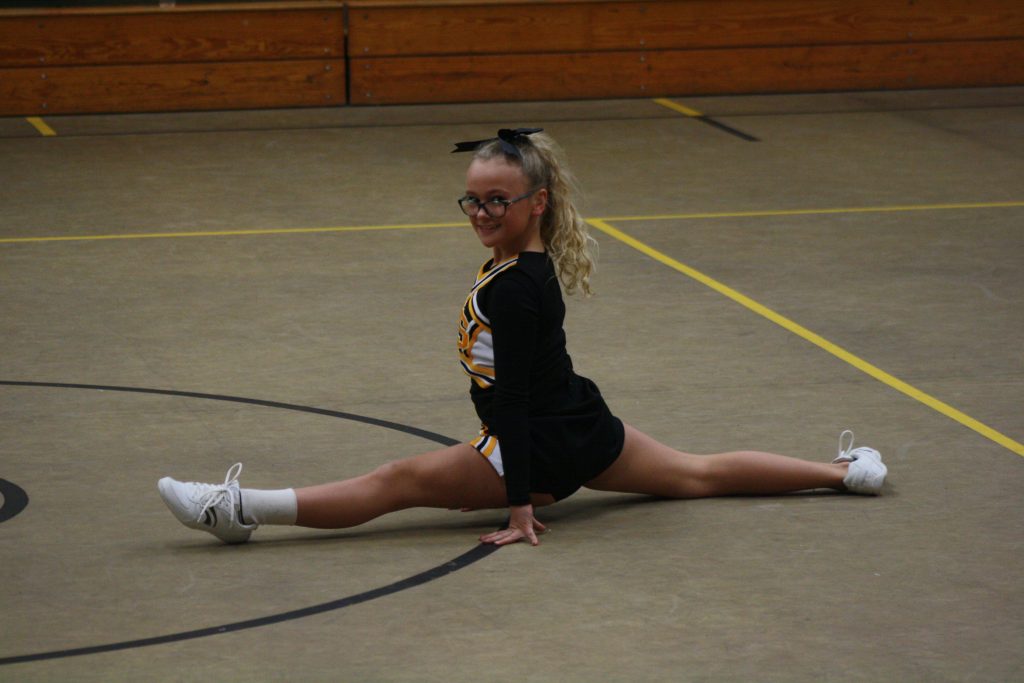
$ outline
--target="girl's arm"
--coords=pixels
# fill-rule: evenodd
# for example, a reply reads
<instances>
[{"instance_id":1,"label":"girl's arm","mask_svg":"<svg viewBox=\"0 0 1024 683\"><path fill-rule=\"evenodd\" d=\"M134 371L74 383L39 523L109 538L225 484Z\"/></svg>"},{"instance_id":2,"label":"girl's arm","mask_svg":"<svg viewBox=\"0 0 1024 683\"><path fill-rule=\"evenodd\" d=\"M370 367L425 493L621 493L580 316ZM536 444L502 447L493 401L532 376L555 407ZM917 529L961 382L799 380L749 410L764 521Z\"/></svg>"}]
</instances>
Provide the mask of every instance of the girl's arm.
<instances>
[{"instance_id":1,"label":"girl's arm","mask_svg":"<svg viewBox=\"0 0 1024 683\"><path fill-rule=\"evenodd\" d=\"M493 284L489 308L494 347L495 379L491 429L500 442L509 504L514 507L530 507L530 447L529 428L530 384L539 327L540 311L540 293L527 275L513 268ZM524 529L532 529L532 524L526 523L527 516L532 519L532 510L512 514Z\"/></svg>"},{"instance_id":2,"label":"girl's arm","mask_svg":"<svg viewBox=\"0 0 1024 683\"><path fill-rule=\"evenodd\" d=\"M536 533L542 533L547 529L533 515L533 508L531 504L520 506L511 506L510 511L509 527L483 536L479 539L485 543L492 543L498 545L505 545L526 539L534 546L540 544Z\"/></svg>"}]
</instances>

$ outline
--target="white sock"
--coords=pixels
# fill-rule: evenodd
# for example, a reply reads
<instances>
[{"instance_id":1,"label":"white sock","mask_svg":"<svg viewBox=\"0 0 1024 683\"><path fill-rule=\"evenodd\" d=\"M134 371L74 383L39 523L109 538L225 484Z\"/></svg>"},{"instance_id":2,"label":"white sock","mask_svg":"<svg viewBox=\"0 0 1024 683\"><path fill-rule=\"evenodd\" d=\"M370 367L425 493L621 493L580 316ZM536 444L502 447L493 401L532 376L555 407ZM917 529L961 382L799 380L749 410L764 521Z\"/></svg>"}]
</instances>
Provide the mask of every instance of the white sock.
<instances>
[{"instance_id":1,"label":"white sock","mask_svg":"<svg viewBox=\"0 0 1024 683\"><path fill-rule=\"evenodd\" d=\"M241 496L241 514L243 523L290 525L294 525L297 518L297 499L294 489L269 490L249 489L242 488L240 492Z\"/></svg>"}]
</instances>

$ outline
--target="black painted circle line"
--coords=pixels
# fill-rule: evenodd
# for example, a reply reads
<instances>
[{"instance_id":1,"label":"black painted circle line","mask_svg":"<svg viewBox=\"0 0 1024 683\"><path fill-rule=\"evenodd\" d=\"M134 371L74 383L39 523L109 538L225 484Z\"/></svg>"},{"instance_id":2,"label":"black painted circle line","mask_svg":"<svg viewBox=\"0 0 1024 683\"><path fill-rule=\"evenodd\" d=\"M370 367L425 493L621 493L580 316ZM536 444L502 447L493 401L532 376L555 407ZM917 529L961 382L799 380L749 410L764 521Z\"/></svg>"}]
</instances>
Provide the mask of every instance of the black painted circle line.
<instances>
[{"instance_id":1,"label":"black painted circle line","mask_svg":"<svg viewBox=\"0 0 1024 683\"><path fill-rule=\"evenodd\" d=\"M29 501L27 494L24 490L15 484L4 479L0 479L0 493L3 497L3 504L0 508L0 522L6 521L12 518L21 512L27 505Z\"/></svg>"},{"instance_id":2,"label":"black painted circle line","mask_svg":"<svg viewBox=\"0 0 1024 683\"><path fill-rule=\"evenodd\" d=\"M188 640L265 626L333 611L386 596L433 581L473 564L498 550L499 546L480 544L455 558L435 567L388 585L328 602L273 615L211 627L147 638L72 649L60 650L0 658L0 666L5 665L63 658L123 650ZM364 416L312 407L256 399L191 392L118 386L14 381L0 380L0 385L13 386L81 389L163 395L233 402L319 414L379 426L417 436L445 445L455 445L458 441L442 435L397 423ZM3 510L7 509L7 489L3 489L5 504Z\"/></svg>"},{"instance_id":3,"label":"black painted circle line","mask_svg":"<svg viewBox=\"0 0 1024 683\"><path fill-rule=\"evenodd\" d=\"M422 585L466 567L495 552L498 546L480 544L469 551L443 564L410 577L382 587L336 600L283 613L228 624L142 639L71 649L0 658L0 665L23 663L118 651L206 637L255 628L302 618L340 609L390 595L404 590Z\"/></svg>"},{"instance_id":4,"label":"black painted circle line","mask_svg":"<svg viewBox=\"0 0 1024 683\"><path fill-rule=\"evenodd\" d=\"M456 445L459 441L436 433L398 423L360 415L313 407L265 400L232 396L182 391L119 386L61 383L14 381L0 380L0 385L31 387L64 388L149 394L232 402L311 413L340 418L386 428L416 436L447 446Z\"/></svg>"}]
</instances>

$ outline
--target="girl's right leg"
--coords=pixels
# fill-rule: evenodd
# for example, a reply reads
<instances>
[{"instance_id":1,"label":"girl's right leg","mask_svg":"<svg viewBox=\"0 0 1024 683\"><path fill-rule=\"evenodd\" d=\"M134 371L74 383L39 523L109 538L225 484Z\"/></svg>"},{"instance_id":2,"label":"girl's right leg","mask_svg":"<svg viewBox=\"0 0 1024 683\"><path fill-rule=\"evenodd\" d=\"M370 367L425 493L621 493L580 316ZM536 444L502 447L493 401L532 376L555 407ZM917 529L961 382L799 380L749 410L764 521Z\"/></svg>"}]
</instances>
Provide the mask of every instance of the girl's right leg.
<instances>
[{"instance_id":1,"label":"girl's right leg","mask_svg":"<svg viewBox=\"0 0 1024 683\"><path fill-rule=\"evenodd\" d=\"M346 480L297 489L297 526L328 529L356 526L388 513L415 507L488 509L508 506L504 483L490 464L470 445L465 443L386 464L367 474Z\"/></svg>"},{"instance_id":2,"label":"girl's right leg","mask_svg":"<svg viewBox=\"0 0 1024 683\"><path fill-rule=\"evenodd\" d=\"M586 486L598 490L645 494L673 498L694 498L735 495L770 495L817 488L845 490L844 481L850 463L833 464L807 461L777 454L755 451L739 451L707 455L696 455L672 449L629 425L625 425L626 432L623 450L616 461Z\"/></svg>"}]
</instances>

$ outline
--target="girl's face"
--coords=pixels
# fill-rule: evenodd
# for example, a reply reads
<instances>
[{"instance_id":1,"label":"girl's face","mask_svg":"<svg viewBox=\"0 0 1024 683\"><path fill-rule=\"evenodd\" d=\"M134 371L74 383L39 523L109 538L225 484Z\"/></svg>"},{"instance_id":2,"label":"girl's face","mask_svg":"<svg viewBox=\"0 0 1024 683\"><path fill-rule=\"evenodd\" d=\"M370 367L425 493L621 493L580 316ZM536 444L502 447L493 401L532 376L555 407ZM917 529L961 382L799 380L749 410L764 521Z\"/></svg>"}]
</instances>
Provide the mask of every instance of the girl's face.
<instances>
[{"instance_id":1,"label":"girl's face","mask_svg":"<svg viewBox=\"0 0 1024 683\"><path fill-rule=\"evenodd\" d=\"M540 219L546 206L547 190L543 188L505 207L505 215L497 217L490 217L483 208L479 208L470 218L470 222L482 244L494 251L495 264L511 258L524 251L544 251L544 246L539 234ZM475 159L468 168L466 183L466 196L485 202L493 199L514 200L534 190L529 184L520 167L508 163L502 156L490 159ZM494 205L488 205L493 214L497 212Z\"/></svg>"}]
</instances>

